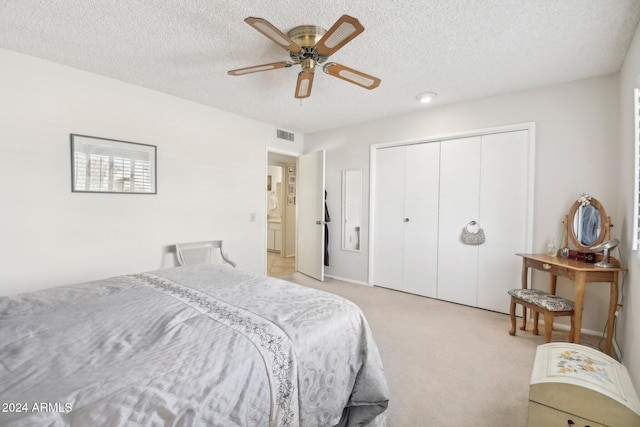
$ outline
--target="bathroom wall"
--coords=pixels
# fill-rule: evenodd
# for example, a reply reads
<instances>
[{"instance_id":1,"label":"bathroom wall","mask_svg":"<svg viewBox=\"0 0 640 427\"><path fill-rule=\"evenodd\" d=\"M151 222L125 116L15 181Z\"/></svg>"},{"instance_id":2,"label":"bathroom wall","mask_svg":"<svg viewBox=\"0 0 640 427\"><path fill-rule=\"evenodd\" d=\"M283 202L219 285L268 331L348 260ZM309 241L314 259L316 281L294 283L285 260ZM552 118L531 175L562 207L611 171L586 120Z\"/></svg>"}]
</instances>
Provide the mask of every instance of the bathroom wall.
<instances>
[{"instance_id":1,"label":"bathroom wall","mask_svg":"<svg viewBox=\"0 0 640 427\"><path fill-rule=\"evenodd\" d=\"M283 172L283 168L280 166L268 165L267 176L267 219L276 219L281 220L283 211L282 212Z\"/></svg>"}]
</instances>

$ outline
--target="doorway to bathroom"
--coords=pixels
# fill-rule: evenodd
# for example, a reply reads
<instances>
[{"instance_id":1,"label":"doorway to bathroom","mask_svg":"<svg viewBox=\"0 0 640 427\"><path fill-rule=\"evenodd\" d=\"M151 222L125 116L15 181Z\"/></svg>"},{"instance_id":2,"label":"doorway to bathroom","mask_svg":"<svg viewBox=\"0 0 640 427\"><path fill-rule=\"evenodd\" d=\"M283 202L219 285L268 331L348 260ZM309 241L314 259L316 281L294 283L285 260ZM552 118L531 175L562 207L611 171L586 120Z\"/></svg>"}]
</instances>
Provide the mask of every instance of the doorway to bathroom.
<instances>
[{"instance_id":1,"label":"doorway to bathroom","mask_svg":"<svg viewBox=\"0 0 640 427\"><path fill-rule=\"evenodd\" d=\"M296 157L269 151L268 153L266 198L267 202L267 275L274 277L285 277L296 271L296 206L296 174L297 161Z\"/></svg>"}]
</instances>

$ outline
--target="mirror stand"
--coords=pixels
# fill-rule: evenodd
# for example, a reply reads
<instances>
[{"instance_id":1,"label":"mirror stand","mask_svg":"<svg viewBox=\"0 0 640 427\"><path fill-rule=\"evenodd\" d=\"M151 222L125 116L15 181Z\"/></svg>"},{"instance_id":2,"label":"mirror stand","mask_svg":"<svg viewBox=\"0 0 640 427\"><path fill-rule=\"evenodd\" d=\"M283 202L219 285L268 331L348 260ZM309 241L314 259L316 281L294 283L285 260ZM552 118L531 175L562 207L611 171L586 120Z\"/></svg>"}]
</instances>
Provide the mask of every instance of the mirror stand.
<instances>
[{"instance_id":1,"label":"mirror stand","mask_svg":"<svg viewBox=\"0 0 640 427\"><path fill-rule=\"evenodd\" d=\"M603 251L602 260L594 264L595 267L606 268L612 268L617 266L609 262L610 258L609 257L609 253L610 249L608 248L604 248Z\"/></svg>"}]
</instances>

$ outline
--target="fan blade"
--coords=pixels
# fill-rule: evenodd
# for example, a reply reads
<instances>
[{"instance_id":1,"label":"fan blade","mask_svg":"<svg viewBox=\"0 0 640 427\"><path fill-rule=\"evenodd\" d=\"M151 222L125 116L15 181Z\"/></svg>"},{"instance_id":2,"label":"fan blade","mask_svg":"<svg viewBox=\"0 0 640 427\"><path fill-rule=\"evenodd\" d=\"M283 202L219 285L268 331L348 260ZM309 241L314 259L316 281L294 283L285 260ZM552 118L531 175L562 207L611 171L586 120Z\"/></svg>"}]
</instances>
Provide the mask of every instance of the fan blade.
<instances>
[{"instance_id":1,"label":"fan blade","mask_svg":"<svg viewBox=\"0 0 640 427\"><path fill-rule=\"evenodd\" d=\"M315 46L319 54L328 56L334 53L354 38L364 31L364 28L357 19L347 15L343 15L326 33Z\"/></svg>"},{"instance_id":2,"label":"fan blade","mask_svg":"<svg viewBox=\"0 0 640 427\"><path fill-rule=\"evenodd\" d=\"M326 63L323 68L324 72L330 75L360 86L370 90L378 87L381 82L381 80L377 78L348 67L334 63Z\"/></svg>"},{"instance_id":3,"label":"fan blade","mask_svg":"<svg viewBox=\"0 0 640 427\"><path fill-rule=\"evenodd\" d=\"M244 21L286 50L293 52L299 52L303 49L289 37L269 22L261 18L249 17L244 20Z\"/></svg>"},{"instance_id":4,"label":"fan blade","mask_svg":"<svg viewBox=\"0 0 640 427\"><path fill-rule=\"evenodd\" d=\"M286 68L295 64L293 63L284 61L282 62L277 62L273 63L254 66L228 71L228 75L237 76L258 72L271 70L281 68Z\"/></svg>"},{"instance_id":5,"label":"fan blade","mask_svg":"<svg viewBox=\"0 0 640 427\"><path fill-rule=\"evenodd\" d=\"M314 73L306 72L301 72L298 77L295 94L295 98L305 98L310 96L314 77Z\"/></svg>"}]
</instances>

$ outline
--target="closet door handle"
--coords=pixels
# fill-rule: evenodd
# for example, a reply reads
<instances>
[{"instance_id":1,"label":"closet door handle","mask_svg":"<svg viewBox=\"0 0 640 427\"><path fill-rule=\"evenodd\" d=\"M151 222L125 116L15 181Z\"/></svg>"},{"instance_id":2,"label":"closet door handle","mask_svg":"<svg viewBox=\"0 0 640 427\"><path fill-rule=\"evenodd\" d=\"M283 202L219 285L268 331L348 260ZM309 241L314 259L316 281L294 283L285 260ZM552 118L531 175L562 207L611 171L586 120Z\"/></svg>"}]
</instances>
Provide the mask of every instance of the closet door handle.
<instances>
[{"instance_id":1,"label":"closet door handle","mask_svg":"<svg viewBox=\"0 0 640 427\"><path fill-rule=\"evenodd\" d=\"M404 218L403 222L404 221L406 223L410 221L410 219L408 218Z\"/></svg>"}]
</instances>

